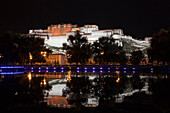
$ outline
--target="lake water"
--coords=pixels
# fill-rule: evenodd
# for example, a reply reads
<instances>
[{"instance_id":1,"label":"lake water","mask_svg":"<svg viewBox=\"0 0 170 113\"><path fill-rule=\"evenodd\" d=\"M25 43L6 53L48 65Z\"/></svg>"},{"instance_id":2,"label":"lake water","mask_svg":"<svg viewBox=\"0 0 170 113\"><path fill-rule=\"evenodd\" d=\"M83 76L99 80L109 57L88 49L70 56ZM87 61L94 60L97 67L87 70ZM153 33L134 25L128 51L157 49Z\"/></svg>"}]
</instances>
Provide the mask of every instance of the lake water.
<instances>
[{"instance_id":1,"label":"lake water","mask_svg":"<svg viewBox=\"0 0 170 113\"><path fill-rule=\"evenodd\" d=\"M108 102L113 103L120 103L124 102L124 98L132 95L137 92L144 92L148 95L152 95L153 85L157 79L165 79L169 77L169 73L165 73L161 72L159 73L155 73L151 70L150 72L143 73L136 71L132 70L128 71L113 71L101 69L99 70L78 70L74 71L68 70L33 70L35 69L25 71L3 72L1 70L0 79L1 90L2 92L1 97L5 97L2 102L10 99L11 103L15 102L17 98L18 103L37 103L46 102L48 106L63 108L82 107L80 106L89 107L96 107L100 105L100 104L104 104ZM8 95L9 99L8 97L3 95Z\"/></svg>"}]
</instances>

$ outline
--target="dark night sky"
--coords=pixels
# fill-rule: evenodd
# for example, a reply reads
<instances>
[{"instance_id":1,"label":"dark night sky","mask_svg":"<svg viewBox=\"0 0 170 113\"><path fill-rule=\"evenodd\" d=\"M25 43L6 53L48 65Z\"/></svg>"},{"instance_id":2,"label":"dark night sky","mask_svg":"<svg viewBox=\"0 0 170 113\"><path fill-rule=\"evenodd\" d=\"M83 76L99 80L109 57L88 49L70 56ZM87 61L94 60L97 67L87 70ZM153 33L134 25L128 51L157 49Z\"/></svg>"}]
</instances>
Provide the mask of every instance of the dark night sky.
<instances>
[{"instance_id":1,"label":"dark night sky","mask_svg":"<svg viewBox=\"0 0 170 113\"><path fill-rule=\"evenodd\" d=\"M0 22L0 31L1 33L8 30L12 30L21 33L28 33L28 29L34 29L38 28L46 29L48 25L55 24L64 23L68 23L77 24L81 26L85 24L97 24L100 29L105 29L122 28L126 35L131 35L135 37L139 37L150 36L154 33L159 31L162 27L166 29L170 26L170 0L5 0L1 0L0 7L0 15L1 13Z\"/></svg>"}]
</instances>

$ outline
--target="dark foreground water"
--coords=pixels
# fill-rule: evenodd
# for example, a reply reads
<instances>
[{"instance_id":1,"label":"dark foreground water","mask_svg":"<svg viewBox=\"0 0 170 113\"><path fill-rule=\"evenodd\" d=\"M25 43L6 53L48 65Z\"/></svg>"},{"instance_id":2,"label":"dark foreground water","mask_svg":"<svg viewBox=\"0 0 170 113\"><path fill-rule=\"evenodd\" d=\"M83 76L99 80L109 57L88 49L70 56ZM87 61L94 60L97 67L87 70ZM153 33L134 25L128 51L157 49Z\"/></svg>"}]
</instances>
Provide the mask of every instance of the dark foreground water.
<instances>
[{"instance_id":1,"label":"dark foreground water","mask_svg":"<svg viewBox=\"0 0 170 113\"><path fill-rule=\"evenodd\" d=\"M27 112L29 113L34 112L43 112L47 113L60 112L98 112L131 113L156 113L167 112L170 108L170 102L169 95L170 83L169 74L161 71L160 73L153 73L152 71L143 73L131 70L132 71L113 71L101 69L99 70L81 70L77 69L76 71L72 70L59 70L61 71L53 70L38 70L33 69L25 71L11 71L3 72L1 70L0 77L0 112Z\"/></svg>"}]
</instances>

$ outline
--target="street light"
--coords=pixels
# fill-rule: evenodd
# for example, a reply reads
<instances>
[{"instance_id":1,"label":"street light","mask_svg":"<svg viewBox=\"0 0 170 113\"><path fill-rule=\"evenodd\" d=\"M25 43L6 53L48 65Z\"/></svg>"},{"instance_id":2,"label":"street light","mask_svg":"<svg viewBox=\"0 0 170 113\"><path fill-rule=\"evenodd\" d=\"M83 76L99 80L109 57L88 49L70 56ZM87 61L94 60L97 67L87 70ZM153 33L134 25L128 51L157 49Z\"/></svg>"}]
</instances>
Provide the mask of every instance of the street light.
<instances>
[{"instance_id":1,"label":"street light","mask_svg":"<svg viewBox=\"0 0 170 113\"><path fill-rule=\"evenodd\" d=\"M70 82L71 81L71 77L70 74L71 76L71 71L68 71L67 81Z\"/></svg>"},{"instance_id":2,"label":"street light","mask_svg":"<svg viewBox=\"0 0 170 113\"><path fill-rule=\"evenodd\" d=\"M44 57L48 56L47 55L47 52L45 51L41 51L41 55Z\"/></svg>"},{"instance_id":3,"label":"street light","mask_svg":"<svg viewBox=\"0 0 170 113\"><path fill-rule=\"evenodd\" d=\"M100 53L101 55L102 60L101 58L102 62L103 64L103 59L104 51L103 51Z\"/></svg>"},{"instance_id":4,"label":"street light","mask_svg":"<svg viewBox=\"0 0 170 113\"><path fill-rule=\"evenodd\" d=\"M120 77L118 77L116 81L118 84L120 81Z\"/></svg>"},{"instance_id":5,"label":"street light","mask_svg":"<svg viewBox=\"0 0 170 113\"><path fill-rule=\"evenodd\" d=\"M47 83L45 77L40 83L40 85L45 86Z\"/></svg>"},{"instance_id":6,"label":"street light","mask_svg":"<svg viewBox=\"0 0 170 113\"><path fill-rule=\"evenodd\" d=\"M70 82L71 80L71 76L69 74L67 77L67 81Z\"/></svg>"},{"instance_id":7,"label":"street light","mask_svg":"<svg viewBox=\"0 0 170 113\"><path fill-rule=\"evenodd\" d=\"M28 78L30 82L32 78L31 72L29 72L27 78L28 76Z\"/></svg>"},{"instance_id":8,"label":"street light","mask_svg":"<svg viewBox=\"0 0 170 113\"><path fill-rule=\"evenodd\" d=\"M1 59L3 57L1 53L0 56Z\"/></svg>"},{"instance_id":9,"label":"street light","mask_svg":"<svg viewBox=\"0 0 170 113\"><path fill-rule=\"evenodd\" d=\"M104 55L104 51L103 51L99 54Z\"/></svg>"},{"instance_id":10,"label":"street light","mask_svg":"<svg viewBox=\"0 0 170 113\"><path fill-rule=\"evenodd\" d=\"M33 57L31 53L29 51L29 59L31 63L32 66L32 61Z\"/></svg>"}]
</instances>

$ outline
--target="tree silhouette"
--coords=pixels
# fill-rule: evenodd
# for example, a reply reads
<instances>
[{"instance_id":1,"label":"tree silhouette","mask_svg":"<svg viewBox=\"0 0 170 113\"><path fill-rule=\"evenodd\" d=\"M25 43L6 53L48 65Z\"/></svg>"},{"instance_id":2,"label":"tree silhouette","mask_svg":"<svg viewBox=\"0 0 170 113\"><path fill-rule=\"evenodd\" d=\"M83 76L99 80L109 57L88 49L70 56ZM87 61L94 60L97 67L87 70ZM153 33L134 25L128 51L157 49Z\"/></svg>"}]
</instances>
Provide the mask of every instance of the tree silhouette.
<instances>
[{"instance_id":1,"label":"tree silhouette","mask_svg":"<svg viewBox=\"0 0 170 113\"><path fill-rule=\"evenodd\" d=\"M47 53L48 53L52 52L44 46L44 39L39 38L34 36L32 36L21 34L16 33L9 31L11 32L7 32L0 36L0 53L4 57L0 58L1 63L7 64L11 63L12 64L20 63L18 64L28 63L29 61L29 53L31 54L33 58L32 61L35 62L45 62L45 60L43 56L41 55L41 51L47 51Z\"/></svg>"},{"instance_id":2,"label":"tree silhouette","mask_svg":"<svg viewBox=\"0 0 170 113\"><path fill-rule=\"evenodd\" d=\"M63 49L66 50L67 58L68 58L68 62L72 63L76 63L76 65L79 63L83 64L87 62L88 62L88 60L91 56L91 45L89 44L88 43L87 37L82 37L82 36L78 30L73 37L73 35L70 35L67 40L68 41L68 45L67 43L63 43Z\"/></svg>"},{"instance_id":3,"label":"tree silhouette","mask_svg":"<svg viewBox=\"0 0 170 113\"><path fill-rule=\"evenodd\" d=\"M130 54L132 55L130 60L131 64L135 64L135 65L140 63L140 60L141 62L144 57L143 53L141 52L143 51L138 50L140 51L134 51Z\"/></svg>"},{"instance_id":4,"label":"tree silhouette","mask_svg":"<svg viewBox=\"0 0 170 113\"><path fill-rule=\"evenodd\" d=\"M90 89L90 84L89 77L84 76L80 77L76 77L78 76L74 77L71 77L71 81L66 84L69 89L69 94L68 92L69 98L67 98L67 99L70 105L71 104L76 106L76 109L80 109L80 107L84 104L82 103L86 103L88 98L88 96Z\"/></svg>"},{"instance_id":5,"label":"tree silhouette","mask_svg":"<svg viewBox=\"0 0 170 113\"><path fill-rule=\"evenodd\" d=\"M153 104L165 113L165 112L168 113L170 108L170 100L169 96L170 94L169 90L170 86L170 78L158 78L155 82L154 80L154 85L152 87L152 93L153 91L152 100Z\"/></svg>"},{"instance_id":6,"label":"tree silhouette","mask_svg":"<svg viewBox=\"0 0 170 113\"><path fill-rule=\"evenodd\" d=\"M170 65L170 58L169 60L170 54L169 55L170 47L170 28L169 30L161 29L157 34L156 32L153 36L153 39L151 41L151 46L149 50L148 51L149 59L151 62L156 61L157 61L158 65L160 61L162 61L164 65L167 61L168 65Z\"/></svg>"},{"instance_id":7,"label":"tree silhouette","mask_svg":"<svg viewBox=\"0 0 170 113\"><path fill-rule=\"evenodd\" d=\"M1 80L0 85L0 91L1 89L0 98L0 103L1 109L0 111L5 112L2 110L8 111L8 110L10 111L11 109L14 110L18 107L24 108L24 106L35 105L40 104L44 99L44 90L50 90L51 88L51 86L47 82L45 86L43 86L39 83L45 78L41 77L32 77L32 79L30 80L24 75L20 76L6 76Z\"/></svg>"},{"instance_id":8,"label":"tree silhouette","mask_svg":"<svg viewBox=\"0 0 170 113\"><path fill-rule=\"evenodd\" d=\"M126 60L125 52L124 52L122 47L119 47L116 43L115 45L115 41L113 37L111 36L113 35L105 37L101 37L96 41L94 42L92 46L93 50L94 61L97 63L102 64L107 63L105 64L116 62L126 63ZM124 60L125 62L120 62Z\"/></svg>"},{"instance_id":9,"label":"tree silhouette","mask_svg":"<svg viewBox=\"0 0 170 113\"><path fill-rule=\"evenodd\" d=\"M131 77L131 82L133 89L139 89L140 90L144 87L145 83L140 77L139 74L133 74L132 79Z\"/></svg>"}]
</instances>

